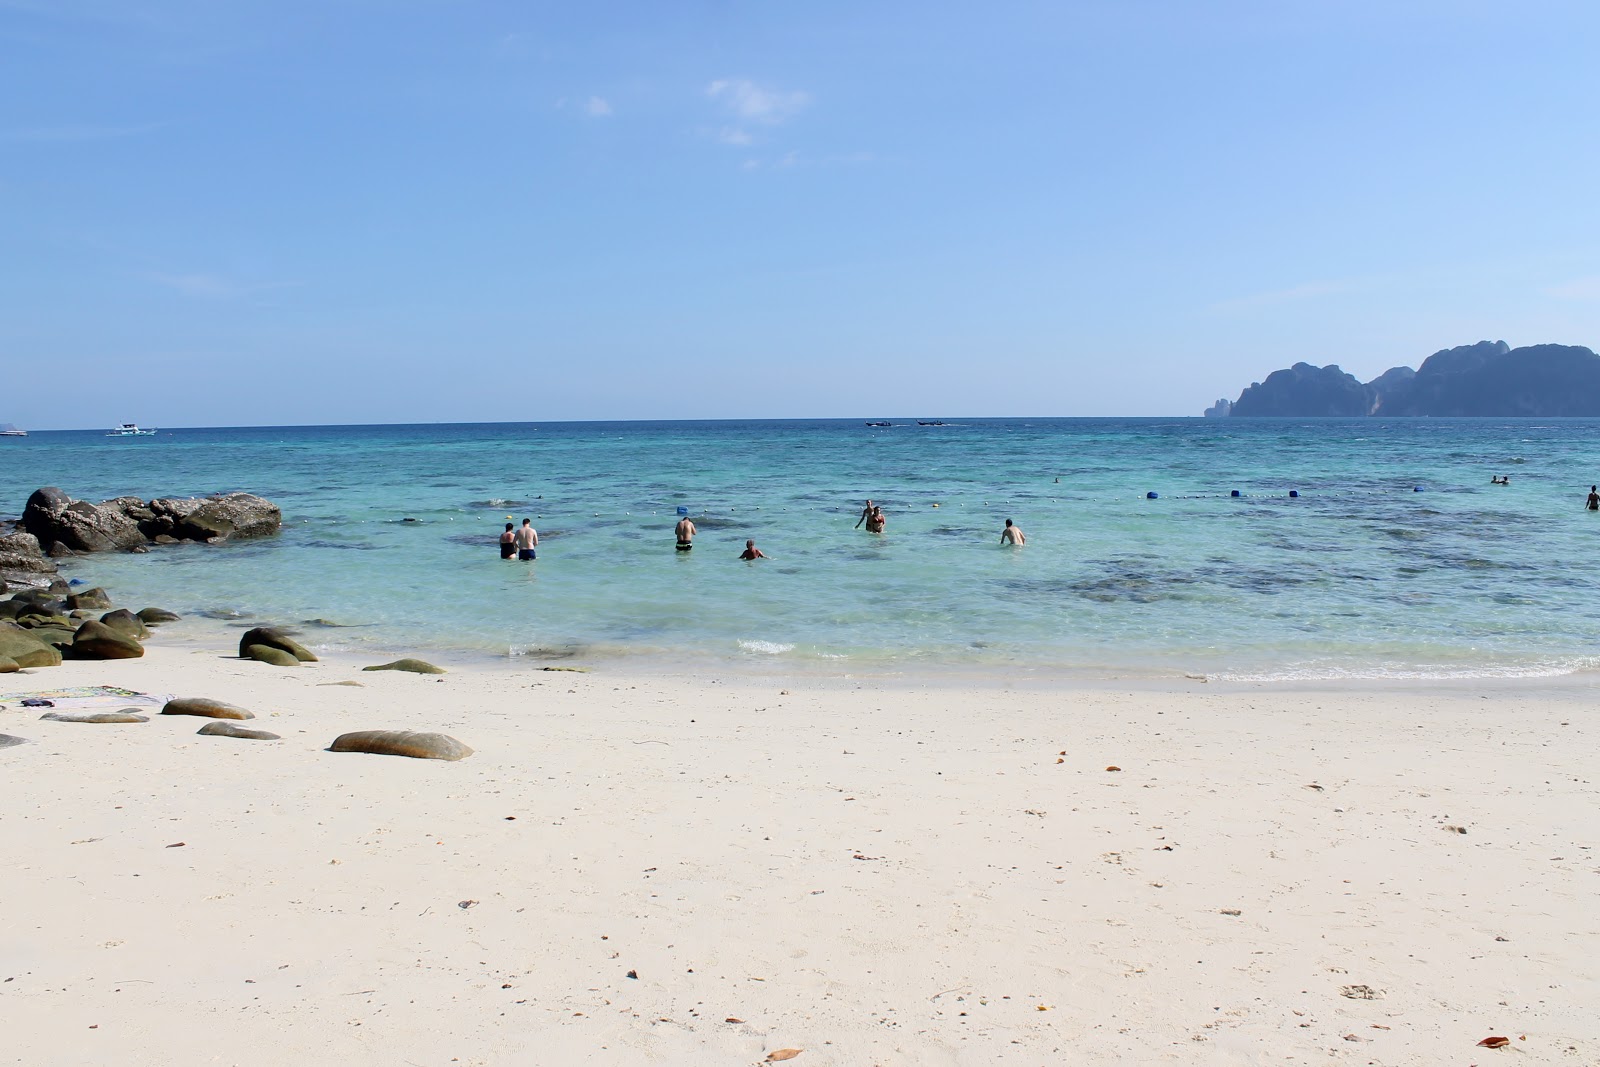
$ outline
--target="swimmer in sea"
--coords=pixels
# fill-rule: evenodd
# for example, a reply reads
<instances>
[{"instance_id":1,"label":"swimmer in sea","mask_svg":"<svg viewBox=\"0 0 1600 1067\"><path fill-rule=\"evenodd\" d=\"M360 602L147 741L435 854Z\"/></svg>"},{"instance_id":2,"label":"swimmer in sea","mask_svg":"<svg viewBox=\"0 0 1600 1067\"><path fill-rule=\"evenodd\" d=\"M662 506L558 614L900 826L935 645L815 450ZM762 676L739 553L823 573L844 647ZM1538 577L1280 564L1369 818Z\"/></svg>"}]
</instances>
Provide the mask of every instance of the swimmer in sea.
<instances>
[{"instance_id":1,"label":"swimmer in sea","mask_svg":"<svg viewBox=\"0 0 1600 1067\"><path fill-rule=\"evenodd\" d=\"M740 560L751 561L756 559L769 558L762 551L755 547L753 539L747 540L745 549L739 557Z\"/></svg>"},{"instance_id":2,"label":"swimmer in sea","mask_svg":"<svg viewBox=\"0 0 1600 1067\"><path fill-rule=\"evenodd\" d=\"M539 539L536 531L531 524L531 520L525 518L521 527L517 532L515 536L519 560L530 561L536 559L536 549Z\"/></svg>"},{"instance_id":3,"label":"swimmer in sea","mask_svg":"<svg viewBox=\"0 0 1600 1067\"><path fill-rule=\"evenodd\" d=\"M677 552L687 552L693 549L692 539L697 532L697 528L689 517L685 516L680 518L675 527L676 547Z\"/></svg>"},{"instance_id":4,"label":"swimmer in sea","mask_svg":"<svg viewBox=\"0 0 1600 1067\"><path fill-rule=\"evenodd\" d=\"M999 540L1002 545L1010 544L1016 546L1020 546L1026 543L1026 538L1020 528L1015 526L1009 517L1005 522L1005 527Z\"/></svg>"},{"instance_id":5,"label":"swimmer in sea","mask_svg":"<svg viewBox=\"0 0 1600 1067\"><path fill-rule=\"evenodd\" d=\"M500 546L500 554L502 559L513 559L516 555L516 544L513 524L508 522L499 540Z\"/></svg>"},{"instance_id":6,"label":"swimmer in sea","mask_svg":"<svg viewBox=\"0 0 1600 1067\"><path fill-rule=\"evenodd\" d=\"M873 506L871 514L867 519L865 528L868 533L881 533L885 530L886 521L881 507Z\"/></svg>"},{"instance_id":7,"label":"swimmer in sea","mask_svg":"<svg viewBox=\"0 0 1600 1067\"><path fill-rule=\"evenodd\" d=\"M854 528L860 528L864 522L870 523L874 509L873 500L869 499L866 501L860 517Z\"/></svg>"},{"instance_id":8,"label":"swimmer in sea","mask_svg":"<svg viewBox=\"0 0 1600 1067\"><path fill-rule=\"evenodd\" d=\"M1593 511L1600 511L1600 487L1591 485L1591 490L1586 500L1586 509Z\"/></svg>"}]
</instances>

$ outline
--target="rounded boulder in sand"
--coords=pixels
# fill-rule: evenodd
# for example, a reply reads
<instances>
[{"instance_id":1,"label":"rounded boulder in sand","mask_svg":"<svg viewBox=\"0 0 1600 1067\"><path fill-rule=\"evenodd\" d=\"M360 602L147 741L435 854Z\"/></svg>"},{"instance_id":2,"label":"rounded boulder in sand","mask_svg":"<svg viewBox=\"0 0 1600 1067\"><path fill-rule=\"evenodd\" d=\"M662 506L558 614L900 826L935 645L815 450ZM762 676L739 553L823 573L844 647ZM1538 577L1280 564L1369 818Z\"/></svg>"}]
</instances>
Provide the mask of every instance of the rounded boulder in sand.
<instances>
[{"instance_id":1,"label":"rounded boulder in sand","mask_svg":"<svg viewBox=\"0 0 1600 1067\"><path fill-rule=\"evenodd\" d=\"M440 675L447 673L446 670L420 659L407 657L386 664L363 667L362 671L399 671L412 673Z\"/></svg>"},{"instance_id":2,"label":"rounded boulder in sand","mask_svg":"<svg viewBox=\"0 0 1600 1067\"><path fill-rule=\"evenodd\" d=\"M180 620L181 616L169 610L157 607L147 607L136 613L140 620L149 625L153 625Z\"/></svg>"},{"instance_id":3,"label":"rounded boulder in sand","mask_svg":"<svg viewBox=\"0 0 1600 1067\"><path fill-rule=\"evenodd\" d=\"M40 719L63 722L99 724L134 723L149 722L148 717L142 714L136 708L127 708L114 711L82 711L76 712L70 711L52 712L42 715Z\"/></svg>"},{"instance_id":4,"label":"rounded boulder in sand","mask_svg":"<svg viewBox=\"0 0 1600 1067\"><path fill-rule=\"evenodd\" d=\"M90 620L83 623L74 634L71 645L71 652L74 658L103 660L141 658L144 654L144 649L138 640L100 621Z\"/></svg>"},{"instance_id":5,"label":"rounded boulder in sand","mask_svg":"<svg viewBox=\"0 0 1600 1067\"><path fill-rule=\"evenodd\" d=\"M341 734L329 747L329 751L396 755L423 759L459 760L473 753L473 749L446 734L403 730L370 730Z\"/></svg>"},{"instance_id":6,"label":"rounded boulder in sand","mask_svg":"<svg viewBox=\"0 0 1600 1067\"><path fill-rule=\"evenodd\" d=\"M294 655L280 648L259 644L252 644L241 650L241 657L281 667L298 667L302 661Z\"/></svg>"},{"instance_id":7,"label":"rounded boulder in sand","mask_svg":"<svg viewBox=\"0 0 1600 1067\"><path fill-rule=\"evenodd\" d=\"M280 650L293 656L300 662L317 662L316 656L281 630L274 627L256 627L249 630L240 638L240 658L256 658L249 655L248 648L257 645Z\"/></svg>"},{"instance_id":8,"label":"rounded boulder in sand","mask_svg":"<svg viewBox=\"0 0 1600 1067\"><path fill-rule=\"evenodd\" d=\"M218 736L243 739L258 740L281 740L280 735L262 730L256 730L238 726L230 722L218 720L207 724L197 731L197 735L208 736Z\"/></svg>"},{"instance_id":9,"label":"rounded boulder in sand","mask_svg":"<svg viewBox=\"0 0 1600 1067\"><path fill-rule=\"evenodd\" d=\"M58 650L27 630L8 620L0 620L0 654L12 660L22 668L57 666L61 664L62 658Z\"/></svg>"},{"instance_id":10,"label":"rounded boulder in sand","mask_svg":"<svg viewBox=\"0 0 1600 1067\"><path fill-rule=\"evenodd\" d=\"M253 719L255 715L248 710L213 699L201 697L197 698L178 698L168 701L162 708L161 715L188 715L218 719L240 720Z\"/></svg>"},{"instance_id":11,"label":"rounded boulder in sand","mask_svg":"<svg viewBox=\"0 0 1600 1067\"><path fill-rule=\"evenodd\" d=\"M144 622L134 613L124 608L107 612L100 616L100 622L135 640L142 641L151 635Z\"/></svg>"}]
</instances>

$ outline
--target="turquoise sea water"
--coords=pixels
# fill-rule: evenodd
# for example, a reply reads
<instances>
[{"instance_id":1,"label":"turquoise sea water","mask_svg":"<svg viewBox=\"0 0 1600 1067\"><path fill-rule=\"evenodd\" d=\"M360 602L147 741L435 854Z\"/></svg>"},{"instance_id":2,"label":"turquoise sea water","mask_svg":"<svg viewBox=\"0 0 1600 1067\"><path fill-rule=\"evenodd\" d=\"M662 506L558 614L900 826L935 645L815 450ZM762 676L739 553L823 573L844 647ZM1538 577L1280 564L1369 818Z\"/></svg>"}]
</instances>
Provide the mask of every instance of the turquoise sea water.
<instances>
[{"instance_id":1,"label":"turquoise sea water","mask_svg":"<svg viewBox=\"0 0 1600 1067\"><path fill-rule=\"evenodd\" d=\"M590 663L619 658L841 672L941 668L1134 676L1188 673L1237 678L1558 674L1600 665L1600 586L1594 574L1600 519L1581 504L1600 475L1600 420L950 420L938 427L897 419L886 429L851 421L380 426L172 430L151 438L106 439L102 431L41 433L0 441L0 514L17 515L32 489L53 484L82 499L253 491L282 505L285 531L272 540L87 558L68 573L111 588L119 602L275 622L333 621L303 628L313 647L437 649ZM508 515L533 518L542 540L537 563L500 561L496 541ZM702 530L692 554L675 553L671 528L684 505ZM888 512L883 536L852 528L868 496ZM1025 548L999 547L1005 517L1027 531ZM748 536L772 557L752 564L735 559Z\"/></svg>"}]
</instances>

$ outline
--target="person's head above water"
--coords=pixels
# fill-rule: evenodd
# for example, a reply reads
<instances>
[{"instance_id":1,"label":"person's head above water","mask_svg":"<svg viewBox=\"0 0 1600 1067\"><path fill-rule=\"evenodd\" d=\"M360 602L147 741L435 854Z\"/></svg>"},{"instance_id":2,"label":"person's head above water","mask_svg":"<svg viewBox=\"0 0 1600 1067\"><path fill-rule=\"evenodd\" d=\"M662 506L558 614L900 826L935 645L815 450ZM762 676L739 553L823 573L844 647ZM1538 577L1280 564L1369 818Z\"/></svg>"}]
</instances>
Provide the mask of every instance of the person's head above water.
<instances>
[{"instance_id":1,"label":"person's head above water","mask_svg":"<svg viewBox=\"0 0 1600 1067\"><path fill-rule=\"evenodd\" d=\"M1005 521L1005 527L1013 527L1013 520L1008 517Z\"/></svg>"},{"instance_id":2,"label":"person's head above water","mask_svg":"<svg viewBox=\"0 0 1600 1067\"><path fill-rule=\"evenodd\" d=\"M754 544L753 539L747 539L746 546L748 548L753 547Z\"/></svg>"},{"instance_id":3,"label":"person's head above water","mask_svg":"<svg viewBox=\"0 0 1600 1067\"><path fill-rule=\"evenodd\" d=\"M526 526L531 525L531 519L525 518L523 521L523 525Z\"/></svg>"},{"instance_id":4,"label":"person's head above water","mask_svg":"<svg viewBox=\"0 0 1600 1067\"><path fill-rule=\"evenodd\" d=\"M506 531L513 531L513 523L507 522L505 526Z\"/></svg>"}]
</instances>

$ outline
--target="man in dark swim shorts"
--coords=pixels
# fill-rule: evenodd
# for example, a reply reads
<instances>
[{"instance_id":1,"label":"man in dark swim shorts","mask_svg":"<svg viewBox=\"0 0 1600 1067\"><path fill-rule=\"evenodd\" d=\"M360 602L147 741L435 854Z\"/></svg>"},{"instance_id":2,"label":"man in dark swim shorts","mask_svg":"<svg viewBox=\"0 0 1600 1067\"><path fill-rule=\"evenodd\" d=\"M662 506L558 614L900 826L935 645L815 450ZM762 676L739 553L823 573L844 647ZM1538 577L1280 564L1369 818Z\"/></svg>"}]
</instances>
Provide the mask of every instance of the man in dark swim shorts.
<instances>
[{"instance_id":1,"label":"man in dark swim shorts","mask_svg":"<svg viewBox=\"0 0 1600 1067\"><path fill-rule=\"evenodd\" d=\"M500 538L500 558L505 559L515 558L517 551L513 524L508 522Z\"/></svg>"},{"instance_id":2,"label":"man in dark swim shorts","mask_svg":"<svg viewBox=\"0 0 1600 1067\"><path fill-rule=\"evenodd\" d=\"M686 516L678 520L675 528L676 548L677 552L687 552L693 549L692 539L698 531L691 519Z\"/></svg>"},{"instance_id":3,"label":"man in dark swim shorts","mask_svg":"<svg viewBox=\"0 0 1600 1067\"><path fill-rule=\"evenodd\" d=\"M538 534L531 524L531 520L524 518L522 527L515 533L515 541L518 551L518 559L527 561L536 559L536 548L538 544Z\"/></svg>"}]
</instances>

